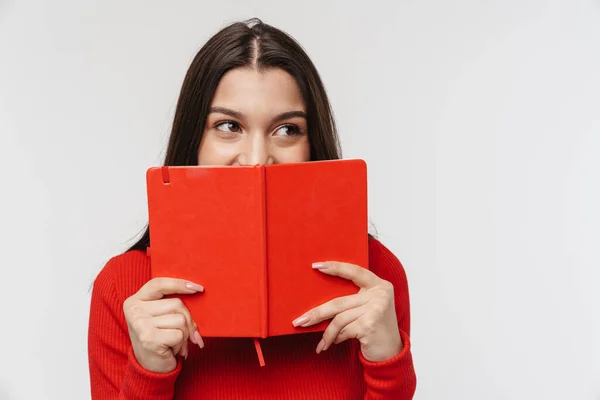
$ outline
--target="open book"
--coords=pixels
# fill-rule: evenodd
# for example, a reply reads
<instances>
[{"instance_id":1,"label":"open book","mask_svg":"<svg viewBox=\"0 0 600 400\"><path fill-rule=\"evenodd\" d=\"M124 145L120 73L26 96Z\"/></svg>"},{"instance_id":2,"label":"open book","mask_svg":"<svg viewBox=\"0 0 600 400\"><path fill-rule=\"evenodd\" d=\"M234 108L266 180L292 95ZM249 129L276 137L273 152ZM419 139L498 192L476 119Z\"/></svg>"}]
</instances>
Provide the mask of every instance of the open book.
<instances>
[{"instance_id":1,"label":"open book","mask_svg":"<svg viewBox=\"0 0 600 400\"><path fill-rule=\"evenodd\" d=\"M256 338L324 330L328 322L309 328L294 328L291 322L310 309L334 298L355 293L359 290L353 283L340 278L328 276L311 268L313 261L344 261L368 268L367 172L364 160L332 160L313 162L259 166L231 166L153 167L147 171L147 184L151 246L149 250L153 276L181 278L204 285L205 293L180 296L194 318L202 335L208 337L247 337Z\"/></svg>"}]
</instances>

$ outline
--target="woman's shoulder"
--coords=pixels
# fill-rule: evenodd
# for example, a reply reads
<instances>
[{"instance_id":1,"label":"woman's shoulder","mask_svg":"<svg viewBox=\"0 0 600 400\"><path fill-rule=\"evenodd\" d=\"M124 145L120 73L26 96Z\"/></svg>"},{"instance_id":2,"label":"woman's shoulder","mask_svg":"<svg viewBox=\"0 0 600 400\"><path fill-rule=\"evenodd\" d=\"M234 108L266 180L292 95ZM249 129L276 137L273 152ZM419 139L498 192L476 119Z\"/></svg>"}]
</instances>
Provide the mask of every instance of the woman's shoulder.
<instances>
[{"instance_id":1,"label":"woman's shoulder","mask_svg":"<svg viewBox=\"0 0 600 400\"><path fill-rule=\"evenodd\" d=\"M130 250L109 259L97 276L94 282L94 290L108 291L112 291L114 295L123 300L135 293L147 282L151 279L151 273L150 258L145 252L138 250Z\"/></svg>"},{"instance_id":2,"label":"woman's shoulder","mask_svg":"<svg viewBox=\"0 0 600 400\"><path fill-rule=\"evenodd\" d=\"M370 263L374 262L378 264L382 263L389 264L397 265L402 266L399 260L395 254L379 240L372 236L369 236L369 257Z\"/></svg>"},{"instance_id":3,"label":"woman's shoulder","mask_svg":"<svg viewBox=\"0 0 600 400\"><path fill-rule=\"evenodd\" d=\"M406 274L403 266L397 256L392 251L376 238L370 236L369 243L369 269L382 278L396 283L399 280L406 281Z\"/></svg>"}]
</instances>

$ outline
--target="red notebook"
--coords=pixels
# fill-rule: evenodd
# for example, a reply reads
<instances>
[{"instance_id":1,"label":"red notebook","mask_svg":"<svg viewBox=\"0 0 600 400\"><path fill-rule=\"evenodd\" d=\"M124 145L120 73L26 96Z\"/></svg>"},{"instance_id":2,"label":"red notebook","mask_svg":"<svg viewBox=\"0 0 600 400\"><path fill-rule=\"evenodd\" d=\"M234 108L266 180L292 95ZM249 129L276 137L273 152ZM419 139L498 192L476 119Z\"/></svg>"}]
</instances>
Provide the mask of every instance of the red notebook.
<instances>
[{"instance_id":1,"label":"red notebook","mask_svg":"<svg viewBox=\"0 0 600 400\"><path fill-rule=\"evenodd\" d=\"M310 309L336 297L355 293L359 290L352 282L326 275L311 268L312 262L337 260L368 267L367 175L364 160L334 160L261 166L233 166L153 167L147 171L147 183L151 245L150 253L153 276L182 278L205 286L205 293L180 297L189 309L203 337L248 337L257 338L324 330L328 322L309 328L294 328L291 322Z\"/></svg>"}]
</instances>

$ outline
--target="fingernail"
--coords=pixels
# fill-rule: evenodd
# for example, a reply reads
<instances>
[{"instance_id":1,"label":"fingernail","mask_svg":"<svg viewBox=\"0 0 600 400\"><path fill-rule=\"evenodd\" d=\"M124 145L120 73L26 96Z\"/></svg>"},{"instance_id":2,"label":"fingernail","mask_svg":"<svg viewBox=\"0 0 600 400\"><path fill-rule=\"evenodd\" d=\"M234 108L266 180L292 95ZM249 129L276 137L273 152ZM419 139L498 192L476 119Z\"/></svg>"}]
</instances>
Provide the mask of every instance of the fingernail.
<instances>
[{"instance_id":1,"label":"fingernail","mask_svg":"<svg viewBox=\"0 0 600 400\"><path fill-rule=\"evenodd\" d=\"M186 287L191 290L193 290L197 292L202 292L204 291L204 287L200 285L191 282L187 282L189 283L186 283Z\"/></svg>"},{"instance_id":2,"label":"fingernail","mask_svg":"<svg viewBox=\"0 0 600 400\"><path fill-rule=\"evenodd\" d=\"M312 264L312 268L315 269L325 269L329 267L328 263L326 262L316 262Z\"/></svg>"},{"instance_id":3,"label":"fingernail","mask_svg":"<svg viewBox=\"0 0 600 400\"><path fill-rule=\"evenodd\" d=\"M194 339L201 349L202 348L204 347L204 343L201 336L200 335L198 331L199 330L195 330L193 334L194 338Z\"/></svg>"},{"instance_id":4,"label":"fingernail","mask_svg":"<svg viewBox=\"0 0 600 400\"><path fill-rule=\"evenodd\" d=\"M309 322L310 321L310 317L306 315L302 316L293 321L293 326L296 327L303 325Z\"/></svg>"},{"instance_id":5,"label":"fingernail","mask_svg":"<svg viewBox=\"0 0 600 400\"><path fill-rule=\"evenodd\" d=\"M325 345L325 343L323 339L319 342L319 343L316 349L316 353L319 354L323 349Z\"/></svg>"},{"instance_id":6,"label":"fingernail","mask_svg":"<svg viewBox=\"0 0 600 400\"><path fill-rule=\"evenodd\" d=\"M197 342L196 342L194 333L191 334L189 338L192 343L197 344Z\"/></svg>"}]
</instances>

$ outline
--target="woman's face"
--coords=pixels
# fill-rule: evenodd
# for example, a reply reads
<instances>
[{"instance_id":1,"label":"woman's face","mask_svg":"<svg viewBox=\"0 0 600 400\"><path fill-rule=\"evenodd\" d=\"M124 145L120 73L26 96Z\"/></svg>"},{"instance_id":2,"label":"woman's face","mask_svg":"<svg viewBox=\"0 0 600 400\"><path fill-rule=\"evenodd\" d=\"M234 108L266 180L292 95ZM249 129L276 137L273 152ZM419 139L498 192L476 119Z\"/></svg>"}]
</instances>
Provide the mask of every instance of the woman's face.
<instances>
[{"instance_id":1,"label":"woman's face","mask_svg":"<svg viewBox=\"0 0 600 400\"><path fill-rule=\"evenodd\" d=\"M306 108L297 84L291 75L281 69L268 69L263 71L247 68L238 68L230 71L223 76L214 95L201 142L198 155L199 165L259 165L282 163L303 162L310 160L310 149L307 131Z\"/></svg>"}]
</instances>

